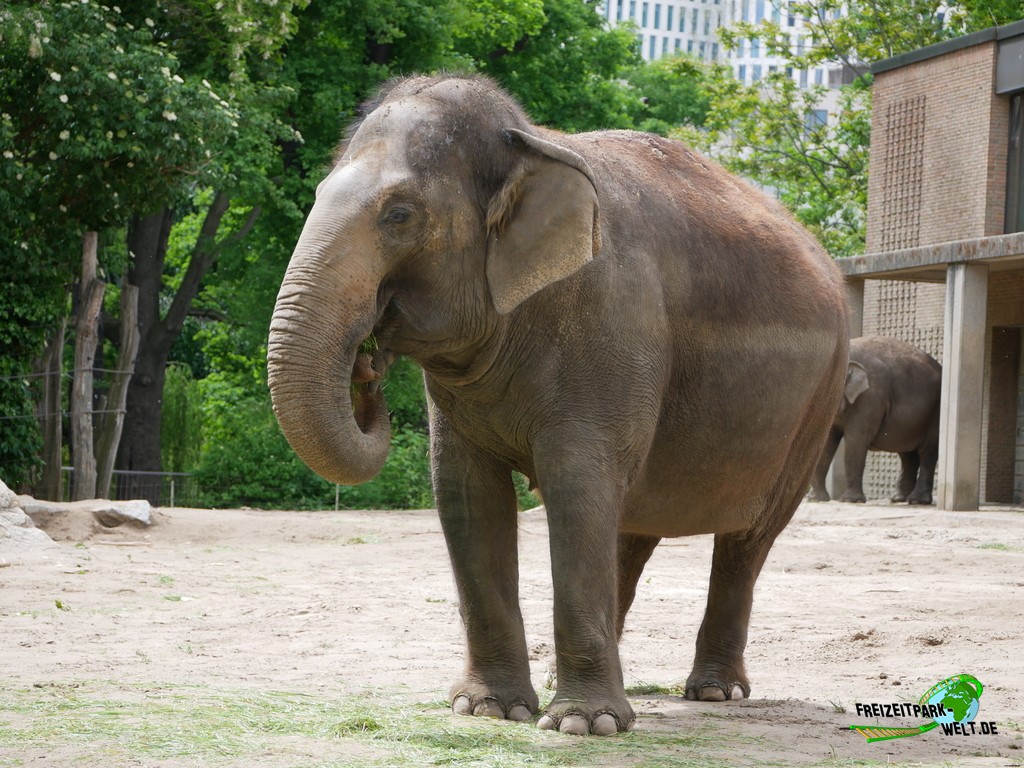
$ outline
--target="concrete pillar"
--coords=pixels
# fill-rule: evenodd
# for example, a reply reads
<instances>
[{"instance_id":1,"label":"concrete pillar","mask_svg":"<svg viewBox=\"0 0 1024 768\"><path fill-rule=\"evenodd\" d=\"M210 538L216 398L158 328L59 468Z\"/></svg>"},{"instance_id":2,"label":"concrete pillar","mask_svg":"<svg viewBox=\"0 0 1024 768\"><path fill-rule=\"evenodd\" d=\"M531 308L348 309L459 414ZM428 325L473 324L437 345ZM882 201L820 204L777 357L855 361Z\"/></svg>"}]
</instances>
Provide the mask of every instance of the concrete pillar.
<instances>
[{"instance_id":1,"label":"concrete pillar","mask_svg":"<svg viewBox=\"0 0 1024 768\"><path fill-rule=\"evenodd\" d=\"M847 277L846 285L848 306L848 324L850 339L857 338L863 335L864 298L865 288L865 280ZM826 480L826 487L831 497L838 500L845 491L847 486L845 467L845 440L839 444Z\"/></svg>"},{"instance_id":2,"label":"concrete pillar","mask_svg":"<svg viewBox=\"0 0 1024 768\"><path fill-rule=\"evenodd\" d=\"M945 314L938 478L937 507L946 510L978 510L980 498L981 441L988 284L988 266L960 263L948 265Z\"/></svg>"}]
</instances>

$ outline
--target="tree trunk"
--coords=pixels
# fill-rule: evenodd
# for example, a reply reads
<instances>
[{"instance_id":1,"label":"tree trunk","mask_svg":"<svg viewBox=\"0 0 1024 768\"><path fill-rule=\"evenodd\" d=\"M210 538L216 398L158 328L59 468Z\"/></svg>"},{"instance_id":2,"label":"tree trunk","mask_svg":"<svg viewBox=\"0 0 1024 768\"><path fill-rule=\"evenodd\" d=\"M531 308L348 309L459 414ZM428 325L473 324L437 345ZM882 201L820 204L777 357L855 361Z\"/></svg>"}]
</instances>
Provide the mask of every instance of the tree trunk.
<instances>
[{"instance_id":1,"label":"tree trunk","mask_svg":"<svg viewBox=\"0 0 1024 768\"><path fill-rule=\"evenodd\" d=\"M218 191L210 206L191 254L186 272L165 316L161 314L161 292L167 243L174 211L166 209L147 217L134 219L129 227L128 245L132 258L129 282L139 287L139 330L141 341L133 375L128 390L125 422L117 462L118 469L138 473L161 473L161 418L164 374L171 348L180 333L192 302L201 287L201 281L226 242L238 242L250 231L260 212L258 208L252 209L246 222L235 234L218 242L216 238L223 217L230 207L230 196ZM158 476L137 474L125 477L132 498L145 498L155 505L160 504Z\"/></svg>"},{"instance_id":2,"label":"tree trunk","mask_svg":"<svg viewBox=\"0 0 1024 768\"><path fill-rule=\"evenodd\" d=\"M86 232L83 238L83 264L78 315L76 321L76 336L75 365L70 405L71 415L73 465L74 469L72 501L94 498L96 489L96 464L93 449L93 367L98 339L98 320L106 284L96 278L98 236L96 232Z\"/></svg>"},{"instance_id":3,"label":"tree trunk","mask_svg":"<svg viewBox=\"0 0 1024 768\"><path fill-rule=\"evenodd\" d=\"M97 461L97 497L110 498L110 486L115 459L123 428L128 388L134 369L135 361L139 346L138 317L138 290L136 286L125 283L122 287L120 306L120 340L118 360L108 393L106 411L100 419L98 430Z\"/></svg>"},{"instance_id":4,"label":"tree trunk","mask_svg":"<svg viewBox=\"0 0 1024 768\"><path fill-rule=\"evenodd\" d=\"M40 487L37 492L41 498L54 501L62 501L61 467L62 463L63 433L63 352L66 320L62 319L58 328L46 351L45 360L44 394L42 403L43 467Z\"/></svg>"}]
</instances>

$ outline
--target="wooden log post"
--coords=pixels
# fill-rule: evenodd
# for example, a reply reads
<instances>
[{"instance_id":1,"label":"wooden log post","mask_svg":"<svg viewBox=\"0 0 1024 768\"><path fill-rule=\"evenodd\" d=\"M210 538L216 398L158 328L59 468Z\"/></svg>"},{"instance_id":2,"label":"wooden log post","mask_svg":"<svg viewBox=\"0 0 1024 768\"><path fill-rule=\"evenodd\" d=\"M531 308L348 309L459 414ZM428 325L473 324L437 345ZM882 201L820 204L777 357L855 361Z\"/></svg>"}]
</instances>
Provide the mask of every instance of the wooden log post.
<instances>
[{"instance_id":1,"label":"wooden log post","mask_svg":"<svg viewBox=\"0 0 1024 768\"><path fill-rule=\"evenodd\" d=\"M113 468L122 432L129 384L133 374L140 341L138 318L138 286L126 283L122 286L120 305L120 348L115 372L112 377L107 399L106 413L101 416L98 431L96 454L97 460L97 476L96 493L99 498L111 498L110 491Z\"/></svg>"},{"instance_id":2,"label":"wooden log post","mask_svg":"<svg viewBox=\"0 0 1024 768\"><path fill-rule=\"evenodd\" d=\"M97 232L86 232L83 238L83 264L80 301L76 321L76 338L74 371L70 402L73 464L74 472L71 498L76 501L95 497L96 485L96 463L93 448L93 368L98 340L98 322L105 290L105 283L97 278L97 256L98 236Z\"/></svg>"}]
</instances>

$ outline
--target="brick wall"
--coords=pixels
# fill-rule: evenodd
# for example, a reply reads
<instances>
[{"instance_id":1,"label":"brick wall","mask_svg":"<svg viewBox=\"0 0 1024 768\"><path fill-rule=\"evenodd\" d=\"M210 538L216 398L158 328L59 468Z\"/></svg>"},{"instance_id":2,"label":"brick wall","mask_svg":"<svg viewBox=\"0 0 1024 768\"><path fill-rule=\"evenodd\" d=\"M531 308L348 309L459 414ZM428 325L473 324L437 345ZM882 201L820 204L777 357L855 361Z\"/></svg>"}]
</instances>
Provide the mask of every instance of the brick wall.
<instances>
[{"instance_id":1,"label":"brick wall","mask_svg":"<svg viewBox=\"0 0 1024 768\"><path fill-rule=\"evenodd\" d=\"M867 252L877 252L1003 233L1008 117L1008 98L994 95L996 43L992 41L876 75L874 82L872 134L868 196Z\"/></svg>"},{"instance_id":2,"label":"brick wall","mask_svg":"<svg viewBox=\"0 0 1024 768\"><path fill-rule=\"evenodd\" d=\"M994 82L997 42L991 41L876 74L873 89L872 135L868 195L867 252L881 252L1003 233L1009 120L1009 97L994 95ZM1024 273L996 272L990 278L985 359L981 484L981 500L1024 503L1024 307ZM865 283L863 334L895 336L918 346L942 362L945 286L938 284L870 280ZM865 473L865 494L870 498L888 498L895 487L900 467L896 455L871 453Z\"/></svg>"}]
</instances>

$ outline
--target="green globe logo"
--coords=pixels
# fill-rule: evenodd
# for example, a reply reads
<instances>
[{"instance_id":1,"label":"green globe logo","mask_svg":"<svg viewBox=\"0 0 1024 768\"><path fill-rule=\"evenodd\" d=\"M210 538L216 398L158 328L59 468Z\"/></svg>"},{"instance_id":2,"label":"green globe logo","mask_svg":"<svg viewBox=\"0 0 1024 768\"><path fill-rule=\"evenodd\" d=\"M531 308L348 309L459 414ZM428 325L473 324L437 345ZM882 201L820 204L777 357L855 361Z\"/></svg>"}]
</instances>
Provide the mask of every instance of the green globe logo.
<instances>
[{"instance_id":1,"label":"green globe logo","mask_svg":"<svg viewBox=\"0 0 1024 768\"><path fill-rule=\"evenodd\" d=\"M939 682L923 695L919 701L920 704L941 705L947 714L933 719L938 725L955 723L964 724L972 722L979 712L983 685L971 675L960 674Z\"/></svg>"},{"instance_id":2,"label":"green globe logo","mask_svg":"<svg viewBox=\"0 0 1024 768\"><path fill-rule=\"evenodd\" d=\"M975 732L974 720L979 711L983 685L970 674L959 674L937 683L920 697L916 705L904 704L885 705L885 711L893 711L895 716L906 715L909 707L919 716L929 717L932 721L919 726L850 725L850 729L858 732L866 738L869 743L920 735L940 727L948 735L962 732L957 730L969 724L971 733ZM995 723L981 723L981 734L996 733ZM882 709L877 705L863 705L864 713ZM858 713L863 708L858 703Z\"/></svg>"}]
</instances>

